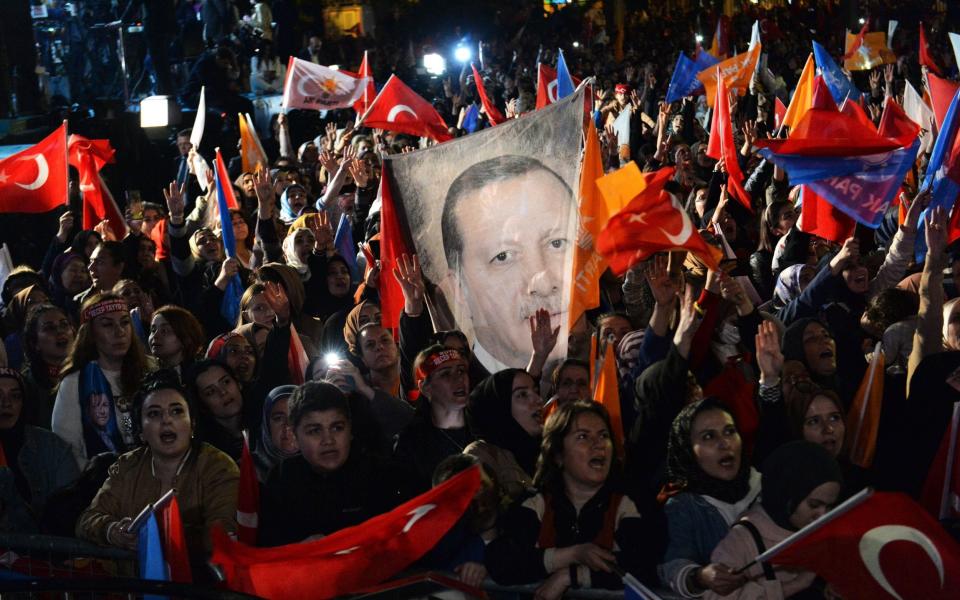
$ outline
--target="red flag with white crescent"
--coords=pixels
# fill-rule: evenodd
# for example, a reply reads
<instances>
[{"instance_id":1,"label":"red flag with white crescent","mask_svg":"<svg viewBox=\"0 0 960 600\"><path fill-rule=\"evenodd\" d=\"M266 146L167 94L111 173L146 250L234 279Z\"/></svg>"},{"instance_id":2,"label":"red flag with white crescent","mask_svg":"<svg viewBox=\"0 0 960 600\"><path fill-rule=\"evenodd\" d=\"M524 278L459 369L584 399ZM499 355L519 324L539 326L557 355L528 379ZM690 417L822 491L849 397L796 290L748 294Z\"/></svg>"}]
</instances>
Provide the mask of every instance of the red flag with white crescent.
<instances>
[{"instance_id":1,"label":"red flag with white crescent","mask_svg":"<svg viewBox=\"0 0 960 600\"><path fill-rule=\"evenodd\" d=\"M367 51L364 51L363 59L358 72L358 76L367 80L363 91L359 98L353 105L355 111L361 116L365 113L372 103L376 96L375 82L369 64Z\"/></svg>"},{"instance_id":2,"label":"red flag with white crescent","mask_svg":"<svg viewBox=\"0 0 960 600\"><path fill-rule=\"evenodd\" d=\"M91 140L79 135L71 134L68 140L69 164L78 169L80 181L80 189L83 201L83 229L90 230L104 220L108 220L110 229L117 241L121 240L127 235L129 228L113 197L99 173L104 165L115 162L115 151L107 140Z\"/></svg>"},{"instance_id":3,"label":"red flag with white crescent","mask_svg":"<svg viewBox=\"0 0 960 600\"><path fill-rule=\"evenodd\" d=\"M434 107L405 84L395 75L391 75L384 87L376 97L368 110L361 119L360 124L367 127L426 137L441 142L452 139L447 125Z\"/></svg>"},{"instance_id":4,"label":"red flag with white crescent","mask_svg":"<svg viewBox=\"0 0 960 600\"><path fill-rule=\"evenodd\" d=\"M16 212L21 213L43 213L65 204L68 198L67 155L67 133L66 124L64 124L37 144L0 161L0 213Z\"/></svg>"}]
</instances>

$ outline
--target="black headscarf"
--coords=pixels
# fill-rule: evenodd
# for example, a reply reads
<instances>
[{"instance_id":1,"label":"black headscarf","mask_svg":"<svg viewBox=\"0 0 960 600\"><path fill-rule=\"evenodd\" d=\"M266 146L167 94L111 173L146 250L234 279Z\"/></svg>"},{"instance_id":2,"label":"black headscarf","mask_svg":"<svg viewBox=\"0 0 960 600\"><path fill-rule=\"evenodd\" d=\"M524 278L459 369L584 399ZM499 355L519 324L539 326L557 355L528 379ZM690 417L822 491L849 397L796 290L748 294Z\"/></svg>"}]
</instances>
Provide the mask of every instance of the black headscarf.
<instances>
[{"instance_id":1,"label":"black headscarf","mask_svg":"<svg viewBox=\"0 0 960 600\"><path fill-rule=\"evenodd\" d=\"M828 482L843 483L841 468L836 460L825 448L818 444L803 440L797 440L785 444L776 449L762 464L761 505L774 522L781 527L788 530L797 529L790 522L790 517L805 498L817 487Z\"/></svg>"},{"instance_id":2,"label":"black headscarf","mask_svg":"<svg viewBox=\"0 0 960 600\"><path fill-rule=\"evenodd\" d=\"M670 483L679 487L684 491L709 496L730 504L737 502L749 493L750 460L741 454L740 469L734 480L728 481L715 478L707 474L699 465L693 450L691 436L693 423L699 414L711 410L720 410L733 416L730 410L716 398L709 397L687 405L674 419L670 433L668 444L668 477Z\"/></svg>"},{"instance_id":3,"label":"black headscarf","mask_svg":"<svg viewBox=\"0 0 960 600\"><path fill-rule=\"evenodd\" d=\"M537 459L539 455L541 437L529 435L512 416L512 393L514 378L519 373L526 373L521 369L506 369L489 376L480 382L470 394L470 411L471 429L478 438L511 452L521 467L530 475L534 474Z\"/></svg>"},{"instance_id":4,"label":"black headscarf","mask_svg":"<svg viewBox=\"0 0 960 600\"><path fill-rule=\"evenodd\" d=\"M27 404L28 400L26 387L21 375L17 370L6 367L0 367L0 378L7 378L15 380L20 388L23 405L20 416L12 428L8 429L0 429L0 439L8 467L13 471L16 488L21 496L29 502L32 496L30 486L20 467L18 458L20 450L24 444L25 434L25 423L24 412L28 409Z\"/></svg>"},{"instance_id":5,"label":"black headscarf","mask_svg":"<svg viewBox=\"0 0 960 600\"><path fill-rule=\"evenodd\" d=\"M793 360L801 362L806 368L811 379L820 386L827 389L838 390L836 374L829 376L820 375L812 371L806 359L803 340L804 332L808 326L815 323L820 325L829 332L830 328L821 320L814 318L801 318L790 324L785 330L782 342L782 351L785 360Z\"/></svg>"}]
</instances>

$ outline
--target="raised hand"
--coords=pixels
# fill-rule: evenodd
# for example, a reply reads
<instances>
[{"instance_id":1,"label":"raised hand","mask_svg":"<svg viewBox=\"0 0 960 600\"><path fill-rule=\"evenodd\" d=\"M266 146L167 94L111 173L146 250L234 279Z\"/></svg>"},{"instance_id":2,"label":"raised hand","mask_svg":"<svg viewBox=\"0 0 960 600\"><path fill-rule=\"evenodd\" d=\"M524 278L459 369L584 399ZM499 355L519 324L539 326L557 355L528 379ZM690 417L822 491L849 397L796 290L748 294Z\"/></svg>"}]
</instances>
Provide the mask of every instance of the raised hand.
<instances>
[{"instance_id":1,"label":"raised hand","mask_svg":"<svg viewBox=\"0 0 960 600\"><path fill-rule=\"evenodd\" d=\"M894 64L887 64L884 69L884 77L885 83L889 85L893 83L894 79Z\"/></svg>"},{"instance_id":2,"label":"raised hand","mask_svg":"<svg viewBox=\"0 0 960 600\"><path fill-rule=\"evenodd\" d=\"M784 361L784 357L781 351L779 336L776 326L770 321L764 320L759 325L755 340L757 364L760 370L760 382L767 384L774 384L779 380Z\"/></svg>"},{"instance_id":3,"label":"raised hand","mask_svg":"<svg viewBox=\"0 0 960 600\"><path fill-rule=\"evenodd\" d=\"M644 275L654 297L655 303L661 306L672 308L678 295L678 287L675 282L670 276L668 269L668 255L657 255L646 266L644 270Z\"/></svg>"},{"instance_id":4,"label":"raised hand","mask_svg":"<svg viewBox=\"0 0 960 600\"><path fill-rule=\"evenodd\" d=\"M941 207L938 207L928 212L925 218L925 236L928 248L928 252L934 255L939 255L943 253L947 244L948 235L947 212Z\"/></svg>"},{"instance_id":5,"label":"raised hand","mask_svg":"<svg viewBox=\"0 0 960 600\"><path fill-rule=\"evenodd\" d=\"M184 217L185 203L184 198L185 184L179 187L174 180L163 191L171 221L175 225L181 225Z\"/></svg>"},{"instance_id":6,"label":"raised hand","mask_svg":"<svg viewBox=\"0 0 960 600\"><path fill-rule=\"evenodd\" d=\"M753 120L745 120L741 129L744 137L744 149L749 150L753 145L757 139L757 123Z\"/></svg>"},{"instance_id":7,"label":"raised hand","mask_svg":"<svg viewBox=\"0 0 960 600\"><path fill-rule=\"evenodd\" d=\"M340 163L332 151L324 150L319 153L319 164L325 169L331 178L337 172L340 166Z\"/></svg>"},{"instance_id":8,"label":"raised hand","mask_svg":"<svg viewBox=\"0 0 960 600\"><path fill-rule=\"evenodd\" d=\"M239 263L236 258L228 258L221 263L221 268L215 282L215 286L223 292L226 288L228 283L232 277L238 274L239 270Z\"/></svg>"},{"instance_id":9,"label":"raised hand","mask_svg":"<svg viewBox=\"0 0 960 600\"><path fill-rule=\"evenodd\" d=\"M681 356L685 358L689 355L689 353L693 338L702 320L702 311L696 304L691 296L687 294L684 298L680 313L680 319L673 340L676 347Z\"/></svg>"},{"instance_id":10,"label":"raised hand","mask_svg":"<svg viewBox=\"0 0 960 600\"><path fill-rule=\"evenodd\" d=\"M287 127L288 123L288 119L286 114L284 112L280 112L277 116L277 121L278 127L283 128Z\"/></svg>"},{"instance_id":11,"label":"raised hand","mask_svg":"<svg viewBox=\"0 0 960 600\"><path fill-rule=\"evenodd\" d=\"M550 355L556 345L560 329L559 325L555 328L551 327L551 319L549 311L541 308L537 310L535 314L529 317L530 330L531 338L534 354L539 356L546 357Z\"/></svg>"},{"instance_id":12,"label":"raised hand","mask_svg":"<svg viewBox=\"0 0 960 600\"><path fill-rule=\"evenodd\" d=\"M268 169L260 169L253 174L254 188L258 203L258 218L261 220L269 220L272 216L275 203L275 190Z\"/></svg>"},{"instance_id":13,"label":"raised hand","mask_svg":"<svg viewBox=\"0 0 960 600\"><path fill-rule=\"evenodd\" d=\"M719 272L721 297L735 305L740 316L744 316L753 312L753 304L747 295L739 281L735 278L723 272Z\"/></svg>"},{"instance_id":14,"label":"raised hand","mask_svg":"<svg viewBox=\"0 0 960 600\"><path fill-rule=\"evenodd\" d=\"M839 274L849 264L857 259L860 255L859 248L859 239L852 237L846 240L840 250L830 262L831 269L834 275Z\"/></svg>"},{"instance_id":15,"label":"raised hand","mask_svg":"<svg viewBox=\"0 0 960 600\"><path fill-rule=\"evenodd\" d=\"M60 244L65 244L74 226L74 216L72 212L68 211L62 214L59 218L59 223L58 230L56 237Z\"/></svg>"},{"instance_id":16,"label":"raised hand","mask_svg":"<svg viewBox=\"0 0 960 600\"><path fill-rule=\"evenodd\" d=\"M422 313L425 295L425 284L423 280L422 272L417 255L408 255L404 254L399 257L396 266L393 270L393 274L401 287L405 302L404 311L409 317L418 316Z\"/></svg>"},{"instance_id":17,"label":"raised hand","mask_svg":"<svg viewBox=\"0 0 960 600\"><path fill-rule=\"evenodd\" d=\"M929 205L932 195L932 190L928 190L920 192L909 203L903 226L911 230L916 230L919 220L920 215L925 208ZM906 203L907 199L905 194L901 193L900 198L901 202Z\"/></svg>"},{"instance_id":18,"label":"raised hand","mask_svg":"<svg viewBox=\"0 0 960 600\"><path fill-rule=\"evenodd\" d=\"M869 82L871 89L875 95L879 91L881 76L879 70L872 70L869 76Z\"/></svg>"},{"instance_id":19,"label":"raised hand","mask_svg":"<svg viewBox=\"0 0 960 600\"><path fill-rule=\"evenodd\" d=\"M265 282L264 298L276 315L279 325L284 326L289 322L290 316L290 306L289 299L284 288L278 282Z\"/></svg>"},{"instance_id":20,"label":"raised hand","mask_svg":"<svg viewBox=\"0 0 960 600\"><path fill-rule=\"evenodd\" d=\"M369 184L372 175L372 171L366 161L359 159L353 159L349 165L349 172L359 188L366 188Z\"/></svg>"},{"instance_id":21,"label":"raised hand","mask_svg":"<svg viewBox=\"0 0 960 600\"><path fill-rule=\"evenodd\" d=\"M100 234L102 241L117 241L112 229L110 229L110 219L105 219L94 225L94 231Z\"/></svg>"},{"instance_id":22,"label":"raised hand","mask_svg":"<svg viewBox=\"0 0 960 600\"><path fill-rule=\"evenodd\" d=\"M333 250L335 235L328 215L324 210L317 213L313 213L313 218L308 218L306 222L309 228L314 234L316 241L316 252L320 254L327 253Z\"/></svg>"}]
</instances>

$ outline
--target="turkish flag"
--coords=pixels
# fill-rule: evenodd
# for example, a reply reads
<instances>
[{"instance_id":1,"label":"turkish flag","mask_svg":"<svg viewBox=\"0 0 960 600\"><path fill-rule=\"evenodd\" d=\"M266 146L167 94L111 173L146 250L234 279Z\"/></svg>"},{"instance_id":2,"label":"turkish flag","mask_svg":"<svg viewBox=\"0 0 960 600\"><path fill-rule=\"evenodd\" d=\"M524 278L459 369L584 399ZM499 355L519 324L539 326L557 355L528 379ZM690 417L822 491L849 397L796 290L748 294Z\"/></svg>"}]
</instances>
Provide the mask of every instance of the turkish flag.
<instances>
[{"instance_id":1,"label":"turkish flag","mask_svg":"<svg viewBox=\"0 0 960 600\"><path fill-rule=\"evenodd\" d=\"M924 26L922 20L919 25L919 63L924 66L928 67L929 70L935 74L942 77L942 73L938 66L935 63L929 53Z\"/></svg>"},{"instance_id":2,"label":"turkish flag","mask_svg":"<svg viewBox=\"0 0 960 600\"><path fill-rule=\"evenodd\" d=\"M725 169L728 173L727 186L730 195L752 212L751 198L743 186L744 177L738 161L738 150L733 139L733 129L726 83L717 68L717 78L716 95L708 145L706 155L715 159L725 158Z\"/></svg>"},{"instance_id":3,"label":"turkish flag","mask_svg":"<svg viewBox=\"0 0 960 600\"><path fill-rule=\"evenodd\" d=\"M388 579L418 559L435 545L462 516L481 485L479 467L474 466L389 512L316 541L305 542L272 548L254 548L232 541L221 529L213 532L213 555L210 561L221 568L227 585L232 590L267 598L300 598L308 591L311 598L324 599L351 593Z\"/></svg>"},{"instance_id":4,"label":"turkish flag","mask_svg":"<svg viewBox=\"0 0 960 600\"><path fill-rule=\"evenodd\" d=\"M0 161L0 213L16 212L21 213L44 213L68 202L67 155L67 130L65 123L40 142L29 148Z\"/></svg>"},{"instance_id":5,"label":"turkish flag","mask_svg":"<svg viewBox=\"0 0 960 600\"><path fill-rule=\"evenodd\" d=\"M367 91L367 79L355 77L351 74L290 56L282 101L282 108L295 108L321 110L350 107Z\"/></svg>"},{"instance_id":6,"label":"turkish flag","mask_svg":"<svg viewBox=\"0 0 960 600\"><path fill-rule=\"evenodd\" d=\"M400 214L393 198L390 182L391 178L389 163L385 162L382 167L380 187L381 204L380 217L380 251L381 273L379 285L380 305L382 314L381 319L384 326L398 332L400 315L404 306L403 291L393 273L401 256L415 254L410 250L413 246L404 235L398 216Z\"/></svg>"},{"instance_id":7,"label":"turkish flag","mask_svg":"<svg viewBox=\"0 0 960 600\"><path fill-rule=\"evenodd\" d=\"M258 525L258 516L260 504L259 495L259 485L254 465L245 434L241 457L239 465L240 475L238 488L237 517L238 528L237 536L240 541L249 545L256 545Z\"/></svg>"},{"instance_id":8,"label":"turkish flag","mask_svg":"<svg viewBox=\"0 0 960 600\"><path fill-rule=\"evenodd\" d=\"M714 270L718 270L722 252L704 241L677 199L663 190L663 185L674 176L674 168L664 168L651 174L641 174L635 162L631 162L621 169L598 180L597 184L609 204L617 203L617 194L635 194L633 198L625 208L611 218L599 237L597 248L615 274L621 275L634 264L658 252L673 250L689 250Z\"/></svg>"},{"instance_id":9,"label":"turkish flag","mask_svg":"<svg viewBox=\"0 0 960 600\"><path fill-rule=\"evenodd\" d=\"M853 236L856 225L855 220L838 209L814 192L804 184L801 188L802 209L798 226L801 231L841 244L847 239Z\"/></svg>"},{"instance_id":10,"label":"turkish flag","mask_svg":"<svg viewBox=\"0 0 960 600\"><path fill-rule=\"evenodd\" d=\"M91 140L73 133L68 140L68 163L79 170L80 188L83 200L83 229L90 230L103 220L109 220L109 227L117 241L121 240L128 234L128 226L113 197L99 173L105 164L115 162L115 151L107 140Z\"/></svg>"},{"instance_id":11,"label":"turkish flag","mask_svg":"<svg viewBox=\"0 0 960 600\"><path fill-rule=\"evenodd\" d=\"M920 132L920 126L915 123L906 113L900 105L892 98L888 97L885 102L884 108L878 129L878 133L882 136L896 139L904 145L902 146L908 146L916 139ZM854 103L849 103L851 104L860 107Z\"/></svg>"},{"instance_id":12,"label":"turkish flag","mask_svg":"<svg viewBox=\"0 0 960 600\"><path fill-rule=\"evenodd\" d=\"M358 76L367 80L362 94L353 106L358 115L363 115L369 108L376 96L376 91L373 77L369 64L367 51L364 51L363 59L358 71Z\"/></svg>"},{"instance_id":13,"label":"turkish flag","mask_svg":"<svg viewBox=\"0 0 960 600\"><path fill-rule=\"evenodd\" d=\"M362 118L359 124L372 128L376 128L430 138L440 142L452 139L446 123L432 105L402 82L396 75L392 75Z\"/></svg>"},{"instance_id":14,"label":"turkish flag","mask_svg":"<svg viewBox=\"0 0 960 600\"><path fill-rule=\"evenodd\" d=\"M938 131L941 130L950 105L960 86L960 84L942 78L931 73L927 73L927 81L931 103L935 118Z\"/></svg>"},{"instance_id":15,"label":"turkish flag","mask_svg":"<svg viewBox=\"0 0 960 600\"><path fill-rule=\"evenodd\" d=\"M192 583L192 575L189 562L189 557L178 503L175 495L159 511L159 527L164 560L167 564L170 574L170 581L182 583Z\"/></svg>"},{"instance_id":16,"label":"turkish flag","mask_svg":"<svg viewBox=\"0 0 960 600\"><path fill-rule=\"evenodd\" d=\"M775 100L775 105L774 109L775 113L775 128L779 129L783 123L786 113L786 107L778 96Z\"/></svg>"},{"instance_id":17,"label":"turkish flag","mask_svg":"<svg viewBox=\"0 0 960 600\"><path fill-rule=\"evenodd\" d=\"M538 76L536 109L539 109L558 101L557 88L557 70L541 63L538 66ZM578 87L582 80L571 75L574 87Z\"/></svg>"},{"instance_id":18,"label":"turkish flag","mask_svg":"<svg viewBox=\"0 0 960 600\"><path fill-rule=\"evenodd\" d=\"M771 558L769 562L809 570L824 578L845 598L928 600L955 598L960 587L960 547L922 507L902 493L873 492L865 501L833 518L828 514L809 528L809 533Z\"/></svg>"},{"instance_id":19,"label":"turkish flag","mask_svg":"<svg viewBox=\"0 0 960 600\"><path fill-rule=\"evenodd\" d=\"M471 62L471 67L473 72L475 84L483 107L492 125L496 125L505 121L505 116L500 112L487 95L483 82L475 66Z\"/></svg>"}]
</instances>

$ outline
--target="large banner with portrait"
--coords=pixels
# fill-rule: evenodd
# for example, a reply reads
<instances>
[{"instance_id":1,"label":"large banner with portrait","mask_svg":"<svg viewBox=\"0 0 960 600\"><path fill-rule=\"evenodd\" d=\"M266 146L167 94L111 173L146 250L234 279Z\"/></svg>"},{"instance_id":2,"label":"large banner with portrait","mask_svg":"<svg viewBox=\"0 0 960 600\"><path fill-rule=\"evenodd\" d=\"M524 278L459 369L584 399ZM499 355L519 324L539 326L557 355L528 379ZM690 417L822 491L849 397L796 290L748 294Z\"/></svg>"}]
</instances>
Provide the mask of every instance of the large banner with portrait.
<instances>
[{"instance_id":1,"label":"large banner with portrait","mask_svg":"<svg viewBox=\"0 0 960 600\"><path fill-rule=\"evenodd\" d=\"M465 137L413 153L390 156L391 190L400 221L419 256L428 285L434 320L441 327L456 327L468 335L478 360L491 372L507 367L526 367L532 352L529 318L542 308L550 311L552 327L562 326L552 359L566 355L570 275L577 230L577 199L584 118L584 87L561 101L527 115Z\"/></svg>"}]
</instances>

